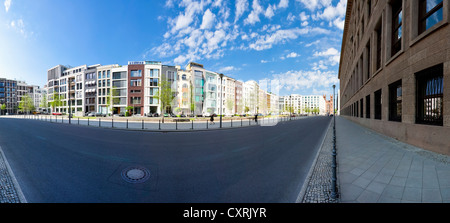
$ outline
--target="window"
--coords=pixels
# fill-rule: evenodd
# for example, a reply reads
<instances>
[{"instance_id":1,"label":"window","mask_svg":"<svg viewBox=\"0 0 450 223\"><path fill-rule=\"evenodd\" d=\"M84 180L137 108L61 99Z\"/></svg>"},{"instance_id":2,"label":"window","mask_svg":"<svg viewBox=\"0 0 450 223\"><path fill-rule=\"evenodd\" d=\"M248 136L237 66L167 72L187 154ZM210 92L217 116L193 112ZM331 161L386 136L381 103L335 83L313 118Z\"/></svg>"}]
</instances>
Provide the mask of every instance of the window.
<instances>
[{"instance_id":1,"label":"window","mask_svg":"<svg viewBox=\"0 0 450 223\"><path fill-rule=\"evenodd\" d=\"M389 86L389 119L390 121L394 121L401 122L402 120L402 81L400 80L390 85Z\"/></svg>"},{"instance_id":2,"label":"window","mask_svg":"<svg viewBox=\"0 0 450 223\"><path fill-rule=\"evenodd\" d=\"M110 78L110 70L107 70L107 78Z\"/></svg>"},{"instance_id":3,"label":"window","mask_svg":"<svg viewBox=\"0 0 450 223\"><path fill-rule=\"evenodd\" d=\"M156 79L151 78L150 81L150 86L158 86L158 79L154 78Z\"/></svg>"},{"instance_id":4,"label":"window","mask_svg":"<svg viewBox=\"0 0 450 223\"><path fill-rule=\"evenodd\" d=\"M371 57L372 59L371 55L370 40L369 40L366 46L366 50L367 54L366 59L366 71L365 69L366 75L366 80L370 79L371 73Z\"/></svg>"},{"instance_id":5,"label":"window","mask_svg":"<svg viewBox=\"0 0 450 223\"><path fill-rule=\"evenodd\" d=\"M376 70L378 70L381 68L382 60L382 53L381 55L382 47L381 43L382 37L382 28L381 19L378 25L376 29L375 28L376 36Z\"/></svg>"},{"instance_id":6,"label":"window","mask_svg":"<svg viewBox=\"0 0 450 223\"><path fill-rule=\"evenodd\" d=\"M141 84L141 79L137 79L139 80L130 80L130 86L134 87L137 86L141 86L142 82Z\"/></svg>"},{"instance_id":7,"label":"window","mask_svg":"<svg viewBox=\"0 0 450 223\"><path fill-rule=\"evenodd\" d=\"M374 117L376 119L381 120L382 114L382 90L380 89L374 93L374 107L375 109L374 114L375 112Z\"/></svg>"},{"instance_id":8,"label":"window","mask_svg":"<svg viewBox=\"0 0 450 223\"><path fill-rule=\"evenodd\" d=\"M131 97L131 100L132 104L141 104L141 97Z\"/></svg>"},{"instance_id":9,"label":"window","mask_svg":"<svg viewBox=\"0 0 450 223\"><path fill-rule=\"evenodd\" d=\"M103 71L102 74L102 78L106 78L105 73L105 71Z\"/></svg>"},{"instance_id":10,"label":"window","mask_svg":"<svg viewBox=\"0 0 450 223\"><path fill-rule=\"evenodd\" d=\"M363 118L364 117L363 108L363 99L360 99L360 117Z\"/></svg>"},{"instance_id":11,"label":"window","mask_svg":"<svg viewBox=\"0 0 450 223\"><path fill-rule=\"evenodd\" d=\"M366 118L369 119L370 119L370 95L367 95L366 98Z\"/></svg>"},{"instance_id":12,"label":"window","mask_svg":"<svg viewBox=\"0 0 450 223\"><path fill-rule=\"evenodd\" d=\"M425 124L443 126L443 65L441 64L420 72L416 74L417 92L417 102L416 123L421 124Z\"/></svg>"},{"instance_id":13,"label":"window","mask_svg":"<svg viewBox=\"0 0 450 223\"><path fill-rule=\"evenodd\" d=\"M184 73L182 76L182 80L187 80L187 77Z\"/></svg>"},{"instance_id":14,"label":"window","mask_svg":"<svg viewBox=\"0 0 450 223\"><path fill-rule=\"evenodd\" d=\"M142 71L140 70L133 70L130 72L130 76L133 77L142 77Z\"/></svg>"},{"instance_id":15,"label":"window","mask_svg":"<svg viewBox=\"0 0 450 223\"><path fill-rule=\"evenodd\" d=\"M441 0L419 0L419 22L418 20L419 28L419 34L423 33L425 31L443 19L443 1Z\"/></svg>"},{"instance_id":16,"label":"window","mask_svg":"<svg viewBox=\"0 0 450 223\"><path fill-rule=\"evenodd\" d=\"M392 23L391 44L391 56L393 56L398 52L401 50L402 28L402 0L397 0L392 2Z\"/></svg>"}]
</instances>

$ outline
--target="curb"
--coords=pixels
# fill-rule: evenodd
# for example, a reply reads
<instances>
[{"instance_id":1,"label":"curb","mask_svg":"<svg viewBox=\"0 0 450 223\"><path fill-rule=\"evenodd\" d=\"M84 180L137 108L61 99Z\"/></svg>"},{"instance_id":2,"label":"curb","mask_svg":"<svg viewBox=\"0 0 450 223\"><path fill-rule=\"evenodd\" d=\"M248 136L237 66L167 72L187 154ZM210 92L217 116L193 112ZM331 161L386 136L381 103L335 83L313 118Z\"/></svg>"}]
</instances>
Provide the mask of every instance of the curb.
<instances>
[{"instance_id":1,"label":"curb","mask_svg":"<svg viewBox=\"0 0 450 223\"><path fill-rule=\"evenodd\" d=\"M333 123L332 119L331 119L328 127L323 137L322 142L320 146L320 149L318 150L315 158L312 165L311 166L309 172L307 176L300 192L297 198L295 203L302 203L308 187L310 182L319 156L323 148L324 143L326 138L327 138L328 132L331 126L332 121Z\"/></svg>"},{"instance_id":2,"label":"curb","mask_svg":"<svg viewBox=\"0 0 450 223\"><path fill-rule=\"evenodd\" d=\"M4 161L4 163L8 172L9 176L10 177L16 193L21 204L22 203L28 203L15 177L3 151L1 145L0 148L0 162L3 161Z\"/></svg>"}]
</instances>

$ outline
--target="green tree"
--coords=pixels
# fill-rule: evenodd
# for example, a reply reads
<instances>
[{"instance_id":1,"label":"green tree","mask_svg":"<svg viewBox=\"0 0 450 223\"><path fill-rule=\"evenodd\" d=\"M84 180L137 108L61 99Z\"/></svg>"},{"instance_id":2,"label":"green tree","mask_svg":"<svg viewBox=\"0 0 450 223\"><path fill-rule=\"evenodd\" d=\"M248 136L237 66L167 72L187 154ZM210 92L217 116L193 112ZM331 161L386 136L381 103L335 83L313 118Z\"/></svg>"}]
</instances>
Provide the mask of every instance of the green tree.
<instances>
[{"instance_id":1,"label":"green tree","mask_svg":"<svg viewBox=\"0 0 450 223\"><path fill-rule=\"evenodd\" d=\"M232 98L227 98L226 103L227 109L230 111L232 111L234 106L234 100L230 99Z\"/></svg>"},{"instance_id":2,"label":"green tree","mask_svg":"<svg viewBox=\"0 0 450 223\"><path fill-rule=\"evenodd\" d=\"M247 113L251 110L250 109L248 106L245 106L245 108L244 112Z\"/></svg>"},{"instance_id":3,"label":"green tree","mask_svg":"<svg viewBox=\"0 0 450 223\"><path fill-rule=\"evenodd\" d=\"M19 110L24 113L28 113L34 111L35 109L35 107L32 98L27 94L23 96L21 101L19 103Z\"/></svg>"},{"instance_id":4,"label":"green tree","mask_svg":"<svg viewBox=\"0 0 450 223\"><path fill-rule=\"evenodd\" d=\"M126 110L125 116L129 116L130 115L130 111L134 110L134 107L132 106L128 106L124 109Z\"/></svg>"},{"instance_id":5,"label":"green tree","mask_svg":"<svg viewBox=\"0 0 450 223\"><path fill-rule=\"evenodd\" d=\"M172 91L171 84L169 81L163 80L160 83L160 90L158 91L158 95L153 98L155 98L159 100L161 105L162 111L162 116L161 114L162 120L163 124L164 122L164 113L168 112L167 111L167 109L171 104L172 102L175 97L174 93Z\"/></svg>"},{"instance_id":6,"label":"green tree","mask_svg":"<svg viewBox=\"0 0 450 223\"><path fill-rule=\"evenodd\" d=\"M4 112L5 109L6 111L6 104L2 104L0 107L1 113L2 116Z\"/></svg>"},{"instance_id":7,"label":"green tree","mask_svg":"<svg viewBox=\"0 0 450 223\"><path fill-rule=\"evenodd\" d=\"M62 105L61 96L56 92L54 92L53 95L53 101L51 103L52 110L56 112L56 108L58 108Z\"/></svg>"},{"instance_id":8,"label":"green tree","mask_svg":"<svg viewBox=\"0 0 450 223\"><path fill-rule=\"evenodd\" d=\"M40 108L46 109L44 110L47 111L48 105L47 94L45 93L42 97L41 103L40 104Z\"/></svg>"}]
</instances>

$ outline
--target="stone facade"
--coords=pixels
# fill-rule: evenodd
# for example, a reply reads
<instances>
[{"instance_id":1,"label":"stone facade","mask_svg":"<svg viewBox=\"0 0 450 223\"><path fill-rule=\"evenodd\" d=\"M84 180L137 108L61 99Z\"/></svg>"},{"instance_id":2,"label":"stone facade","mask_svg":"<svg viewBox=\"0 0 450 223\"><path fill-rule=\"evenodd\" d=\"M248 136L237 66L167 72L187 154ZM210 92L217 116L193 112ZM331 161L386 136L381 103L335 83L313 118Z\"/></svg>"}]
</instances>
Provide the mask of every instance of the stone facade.
<instances>
[{"instance_id":1,"label":"stone facade","mask_svg":"<svg viewBox=\"0 0 450 223\"><path fill-rule=\"evenodd\" d=\"M450 155L450 97L450 49L449 0L436 1L416 0L375 0L355 1L349 0L347 6L347 14L345 24L339 72L340 86L340 113L354 121L388 136L438 153ZM429 79L436 75L436 82ZM421 93L422 88L426 89Z\"/></svg>"}]
</instances>

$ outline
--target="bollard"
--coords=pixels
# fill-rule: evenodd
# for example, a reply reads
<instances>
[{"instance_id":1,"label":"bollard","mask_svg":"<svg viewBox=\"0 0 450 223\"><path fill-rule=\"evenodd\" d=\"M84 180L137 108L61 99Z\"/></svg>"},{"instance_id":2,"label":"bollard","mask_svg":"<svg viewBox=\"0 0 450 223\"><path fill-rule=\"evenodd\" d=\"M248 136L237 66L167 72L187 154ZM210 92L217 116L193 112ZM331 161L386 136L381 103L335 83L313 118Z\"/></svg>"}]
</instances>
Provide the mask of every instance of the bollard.
<instances>
[{"instance_id":1,"label":"bollard","mask_svg":"<svg viewBox=\"0 0 450 223\"><path fill-rule=\"evenodd\" d=\"M209 121L210 120L207 120L206 125L206 129L210 128L208 127Z\"/></svg>"},{"instance_id":2,"label":"bollard","mask_svg":"<svg viewBox=\"0 0 450 223\"><path fill-rule=\"evenodd\" d=\"M242 117L241 119L241 128L242 126Z\"/></svg>"},{"instance_id":3,"label":"bollard","mask_svg":"<svg viewBox=\"0 0 450 223\"><path fill-rule=\"evenodd\" d=\"M142 131L144 128L144 120L142 120Z\"/></svg>"},{"instance_id":4,"label":"bollard","mask_svg":"<svg viewBox=\"0 0 450 223\"><path fill-rule=\"evenodd\" d=\"M177 119L175 120L176 122L176 130L178 130L177 125Z\"/></svg>"},{"instance_id":5,"label":"bollard","mask_svg":"<svg viewBox=\"0 0 450 223\"><path fill-rule=\"evenodd\" d=\"M128 118L126 121L126 129L128 129Z\"/></svg>"},{"instance_id":6,"label":"bollard","mask_svg":"<svg viewBox=\"0 0 450 223\"><path fill-rule=\"evenodd\" d=\"M192 131L194 129L193 124L193 119L192 122L190 123L192 123L191 127Z\"/></svg>"},{"instance_id":7,"label":"bollard","mask_svg":"<svg viewBox=\"0 0 450 223\"><path fill-rule=\"evenodd\" d=\"M114 123L112 118L111 122L112 120L111 124L112 122L112 128L114 128Z\"/></svg>"},{"instance_id":8,"label":"bollard","mask_svg":"<svg viewBox=\"0 0 450 223\"><path fill-rule=\"evenodd\" d=\"M88 127L90 125L89 122L90 119L88 117Z\"/></svg>"},{"instance_id":9,"label":"bollard","mask_svg":"<svg viewBox=\"0 0 450 223\"><path fill-rule=\"evenodd\" d=\"M78 125L80 125L79 121L79 117L78 120Z\"/></svg>"},{"instance_id":10,"label":"bollard","mask_svg":"<svg viewBox=\"0 0 450 223\"><path fill-rule=\"evenodd\" d=\"M161 120L159 120L159 124L158 127L159 125L158 129L161 130Z\"/></svg>"},{"instance_id":11,"label":"bollard","mask_svg":"<svg viewBox=\"0 0 450 223\"><path fill-rule=\"evenodd\" d=\"M99 118L99 127L101 127L101 118Z\"/></svg>"}]
</instances>

